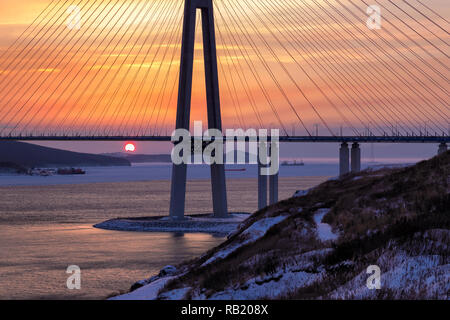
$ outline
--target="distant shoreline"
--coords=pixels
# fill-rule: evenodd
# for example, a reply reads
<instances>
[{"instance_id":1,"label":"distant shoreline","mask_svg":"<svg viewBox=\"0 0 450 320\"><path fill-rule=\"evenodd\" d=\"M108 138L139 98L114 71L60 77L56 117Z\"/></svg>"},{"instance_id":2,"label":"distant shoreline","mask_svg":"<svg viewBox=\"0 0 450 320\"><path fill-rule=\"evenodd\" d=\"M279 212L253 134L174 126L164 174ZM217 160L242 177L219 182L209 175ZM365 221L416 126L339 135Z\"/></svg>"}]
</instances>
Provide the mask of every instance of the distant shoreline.
<instances>
[{"instance_id":1,"label":"distant shoreline","mask_svg":"<svg viewBox=\"0 0 450 320\"><path fill-rule=\"evenodd\" d=\"M101 155L75 152L41 146L33 144L16 141L0 141L0 167L15 168L20 168L19 172L29 169L51 167L61 168L68 167L93 166L131 166L131 164L127 159Z\"/></svg>"},{"instance_id":2,"label":"distant shoreline","mask_svg":"<svg viewBox=\"0 0 450 320\"><path fill-rule=\"evenodd\" d=\"M108 167L79 167L86 171L86 174L81 176L61 176L55 175L47 177L22 175L2 175L0 179L0 186L35 186L58 185L68 185L98 183L131 182L162 180L160 181L170 181L172 166L166 163L138 163L128 167L106 166ZM282 167L280 173L280 177L297 177L336 176L338 172L338 166L331 164L319 164L317 165L307 165L303 167ZM225 167L232 169L239 168L244 168L247 170L235 171L230 170L226 172L227 179L257 178L257 166L253 165L234 165ZM188 180L195 180L210 179L210 167L207 165L191 165L188 169Z\"/></svg>"}]
</instances>

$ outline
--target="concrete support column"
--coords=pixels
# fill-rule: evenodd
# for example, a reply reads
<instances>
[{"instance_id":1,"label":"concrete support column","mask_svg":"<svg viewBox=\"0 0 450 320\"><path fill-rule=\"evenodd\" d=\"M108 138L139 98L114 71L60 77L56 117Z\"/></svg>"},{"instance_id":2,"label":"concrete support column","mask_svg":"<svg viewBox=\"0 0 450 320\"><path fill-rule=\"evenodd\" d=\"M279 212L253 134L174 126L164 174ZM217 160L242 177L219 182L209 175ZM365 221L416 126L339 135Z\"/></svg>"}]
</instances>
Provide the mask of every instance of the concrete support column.
<instances>
[{"instance_id":1,"label":"concrete support column","mask_svg":"<svg viewBox=\"0 0 450 320\"><path fill-rule=\"evenodd\" d=\"M358 143L354 143L352 144L351 155L351 172L356 173L361 171L361 151L360 147Z\"/></svg>"},{"instance_id":2,"label":"concrete support column","mask_svg":"<svg viewBox=\"0 0 450 320\"><path fill-rule=\"evenodd\" d=\"M274 204L278 202L278 183L279 177L278 173L275 175L273 175L269 176L269 205Z\"/></svg>"},{"instance_id":3,"label":"concrete support column","mask_svg":"<svg viewBox=\"0 0 450 320\"><path fill-rule=\"evenodd\" d=\"M197 8L201 8L202 20L202 27L204 59L205 79L206 87L207 105L208 123L210 129L215 129L222 130L219 88L217 61L216 45L213 6L212 0L197 1ZM214 217L219 218L228 217L227 197L225 175L225 168L224 164L213 164L211 167L211 175ZM192 18L195 24L195 11ZM195 38L195 34L190 35Z\"/></svg>"},{"instance_id":4,"label":"concrete support column","mask_svg":"<svg viewBox=\"0 0 450 320\"><path fill-rule=\"evenodd\" d=\"M266 167L264 166L266 165L261 164L260 158L261 156L261 152L266 153L267 153L267 149L265 148L260 148L260 146L258 143L258 197L258 210L259 210L266 207L267 205L267 176L261 174L262 168Z\"/></svg>"},{"instance_id":5,"label":"concrete support column","mask_svg":"<svg viewBox=\"0 0 450 320\"><path fill-rule=\"evenodd\" d=\"M171 189L170 210L170 217L176 220L180 220L184 219L185 203L186 186L187 178L187 165L183 164L177 165L173 164L172 171Z\"/></svg>"},{"instance_id":6,"label":"concrete support column","mask_svg":"<svg viewBox=\"0 0 450 320\"><path fill-rule=\"evenodd\" d=\"M278 202L278 184L279 178L278 180L279 175L277 171L277 174L269 176L269 206ZM276 152L272 146L272 143L269 148L271 157L271 161L275 161L274 156Z\"/></svg>"},{"instance_id":7,"label":"concrete support column","mask_svg":"<svg viewBox=\"0 0 450 320\"><path fill-rule=\"evenodd\" d=\"M447 144L443 142L441 143L440 144L438 150L438 155L446 152L447 150Z\"/></svg>"},{"instance_id":8,"label":"concrete support column","mask_svg":"<svg viewBox=\"0 0 450 320\"><path fill-rule=\"evenodd\" d=\"M259 163L258 166L258 210L259 210L267 206L267 176L263 175L261 175L261 170L264 166Z\"/></svg>"},{"instance_id":9,"label":"concrete support column","mask_svg":"<svg viewBox=\"0 0 450 320\"><path fill-rule=\"evenodd\" d=\"M211 176L212 192L213 206L214 218L224 218L228 217L227 196L225 174L225 169L223 164L211 164Z\"/></svg>"},{"instance_id":10,"label":"concrete support column","mask_svg":"<svg viewBox=\"0 0 450 320\"><path fill-rule=\"evenodd\" d=\"M349 151L348 144L344 142L344 143L341 144L339 155L339 175L342 176L348 173L349 173Z\"/></svg>"}]
</instances>

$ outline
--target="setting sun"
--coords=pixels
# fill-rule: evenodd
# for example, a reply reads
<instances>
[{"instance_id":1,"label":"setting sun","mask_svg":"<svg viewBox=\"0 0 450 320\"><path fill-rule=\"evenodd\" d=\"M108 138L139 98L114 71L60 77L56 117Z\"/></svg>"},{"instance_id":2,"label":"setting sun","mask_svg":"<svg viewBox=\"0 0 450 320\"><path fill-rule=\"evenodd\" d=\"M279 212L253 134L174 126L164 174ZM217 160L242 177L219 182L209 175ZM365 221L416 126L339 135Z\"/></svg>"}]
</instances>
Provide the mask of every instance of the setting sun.
<instances>
[{"instance_id":1,"label":"setting sun","mask_svg":"<svg viewBox=\"0 0 450 320\"><path fill-rule=\"evenodd\" d=\"M134 152L136 149L135 145L131 143L127 143L129 144L126 144L125 148L124 146L125 151L130 152Z\"/></svg>"}]
</instances>

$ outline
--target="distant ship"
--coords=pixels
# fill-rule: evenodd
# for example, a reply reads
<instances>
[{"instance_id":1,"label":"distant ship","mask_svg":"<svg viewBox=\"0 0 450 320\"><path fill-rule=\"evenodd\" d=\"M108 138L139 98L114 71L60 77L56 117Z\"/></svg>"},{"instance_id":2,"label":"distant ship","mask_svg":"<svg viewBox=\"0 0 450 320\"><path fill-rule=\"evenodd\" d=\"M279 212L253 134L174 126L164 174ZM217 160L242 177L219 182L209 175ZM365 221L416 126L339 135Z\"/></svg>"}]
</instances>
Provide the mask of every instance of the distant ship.
<instances>
[{"instance_id":1,"label":"distant ship","mask_svg":"<svg viewBox=\"0 0 450 320\"><path fill-rule=\"evenodd\" d=\"M56 172L56 170L54 169L50 169L34 168L36 169L32 169L29 171L29 175L36 176L44 176L46 177L54 175Z\"/></svg>"},{"instance_id":2,"label":"distant ship","mask_svg":"<svg viewBox=\"0 0 450 320\"><path fill-rule=\"evenodd\" d=\"M232 172L242 172L246 171L246 168L240 168L238 169L225 169L225 171Z\"/></svg>"},{"instance_id":3,"label":"distant ship","mask_svg":"<svg viewBox=\"0 0 450 320\"><path fill-rule=\"evenodd\" d=\"M58 169L57 172L58 175L83 175L87 173L85 171L81 169L70 168L67 168L63 169Z\"/></svg>"},{"instance_id":4,"label":"distant ship","mask_svg":"<svg viewBox=\"0 0 450 320\"><path fill-rule=\"evenodd\" d=\"M281 165L284 166L303 166L305 165L302 159L300 162L297 162L295 159L294 162L283 161Z\"/></svg>"}]
</instances>

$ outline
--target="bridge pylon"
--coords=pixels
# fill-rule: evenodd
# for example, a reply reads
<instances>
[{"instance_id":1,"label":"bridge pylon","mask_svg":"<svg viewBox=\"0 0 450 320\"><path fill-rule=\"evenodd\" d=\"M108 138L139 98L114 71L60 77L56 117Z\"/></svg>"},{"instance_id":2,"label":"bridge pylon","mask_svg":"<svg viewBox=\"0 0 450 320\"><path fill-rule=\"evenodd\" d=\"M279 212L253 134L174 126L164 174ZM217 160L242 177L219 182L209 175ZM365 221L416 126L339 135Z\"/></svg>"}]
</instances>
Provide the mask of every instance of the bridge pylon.
<instances>
[{"instance_id":1,"label":"bridge pylon","mask_svg":"<svg viewBox=\"0 0 450 320\"><path fill-rule=\"evenodd\" d=\"M217 62L214 16L213 11L213 4L212 0L185 0L181 55L176 124L176 128L189 130L192 86L193 66L195 39L195 29L197 14L197 9L201 10L205 72L207 103L208 125L209 129L222 129ZM172 172L170 212L170 217L174 219L184 219L185 203L187 172L187 164L174 165ZM224 164L211 164L211 175L213 206L214 216L222 218L228 215Z\"/></svg>"}]
</instances>

